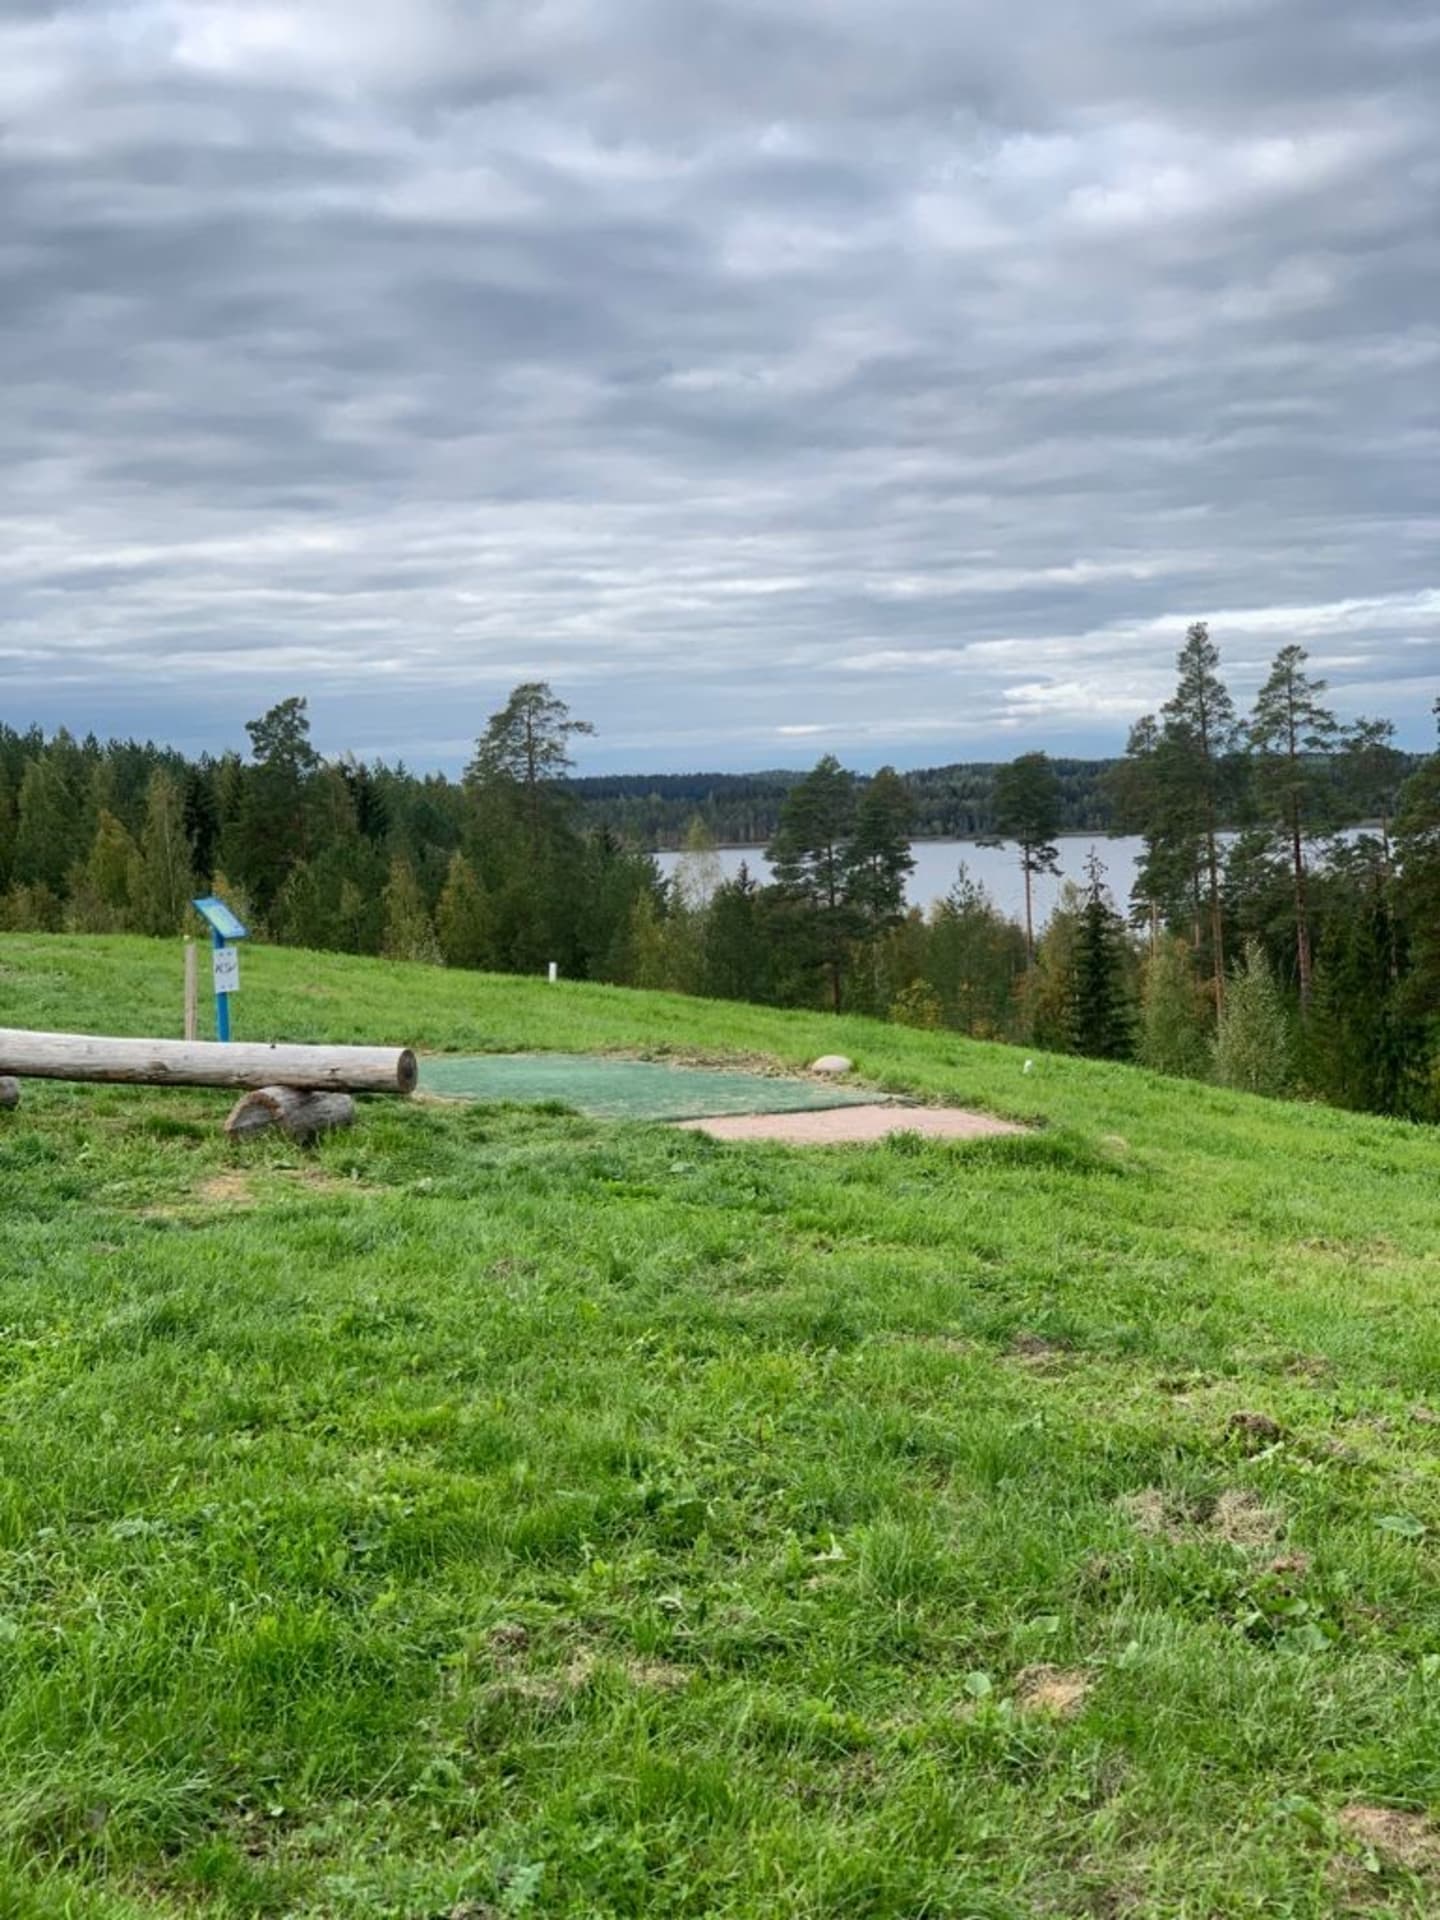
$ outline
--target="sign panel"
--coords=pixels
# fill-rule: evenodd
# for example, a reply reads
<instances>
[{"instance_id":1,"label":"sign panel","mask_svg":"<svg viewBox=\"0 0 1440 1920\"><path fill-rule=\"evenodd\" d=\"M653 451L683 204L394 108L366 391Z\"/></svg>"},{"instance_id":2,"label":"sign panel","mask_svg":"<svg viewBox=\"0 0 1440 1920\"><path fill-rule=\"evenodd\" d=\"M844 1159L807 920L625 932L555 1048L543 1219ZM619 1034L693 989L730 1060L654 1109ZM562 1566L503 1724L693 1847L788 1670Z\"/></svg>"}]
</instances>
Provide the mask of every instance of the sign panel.
<instances>
[{"instance_id":1,"label":"sign panel","mask_svg":"<svg viewBox=\"0 0 1440 1920\"><path fill-rule=\"evenodd\" d=\"M213 981L216 994L227 994L239 990L239 951L232 947L219 947L213 950Z\"/></svg>"},{"instance_id":2,"label":"sign panel","mask_svg":"<svg viewBox=\"0 0 1440 1920\"><path fill-rule=\"evenodd\" d=\"M192 904L201 915L214 933L227 940L233 940L247 937L247 929L226 903L214 896L205 896L194 900Z\"/></svg>"}]
</instances>

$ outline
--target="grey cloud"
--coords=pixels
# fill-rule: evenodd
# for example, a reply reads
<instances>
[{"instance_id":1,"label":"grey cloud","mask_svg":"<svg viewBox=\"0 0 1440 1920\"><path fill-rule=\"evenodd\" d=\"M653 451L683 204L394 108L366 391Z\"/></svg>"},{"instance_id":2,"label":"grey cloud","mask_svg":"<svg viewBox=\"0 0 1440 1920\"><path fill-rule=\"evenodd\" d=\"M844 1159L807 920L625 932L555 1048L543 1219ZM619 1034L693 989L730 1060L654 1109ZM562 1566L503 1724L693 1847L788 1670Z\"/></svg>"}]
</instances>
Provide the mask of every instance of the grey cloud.
<instances>
[{"instance_id":1,"label":"grey cloud","mask_svg":"<svg viewBox=\"0 0 1440 1920\"><path fill-rule=\"evenodd\" d=\"M1346 711L1389 709L1418 744L1440 651L1435 575L1440 141L1430 121L1440 50L1428 8L1344 0L1114 0L1083 12L1046 0L995 9L945 0L587 0L531 11L424 0L102 0L6 11L0 29L0 105L12 132L0 169L5 504L0 510L0 677L4 717L237 742L242 719L284 692L309 690L325 744L452 761L511 679L544 672L602 725L591 764L772 764L833 746L863 759L1013 752L1019 743L1115 748L1134 712L1161 695L1185 620L1209 613L1243 698L1284 639L1311 644Z\"/></svg>"}]
</instances>

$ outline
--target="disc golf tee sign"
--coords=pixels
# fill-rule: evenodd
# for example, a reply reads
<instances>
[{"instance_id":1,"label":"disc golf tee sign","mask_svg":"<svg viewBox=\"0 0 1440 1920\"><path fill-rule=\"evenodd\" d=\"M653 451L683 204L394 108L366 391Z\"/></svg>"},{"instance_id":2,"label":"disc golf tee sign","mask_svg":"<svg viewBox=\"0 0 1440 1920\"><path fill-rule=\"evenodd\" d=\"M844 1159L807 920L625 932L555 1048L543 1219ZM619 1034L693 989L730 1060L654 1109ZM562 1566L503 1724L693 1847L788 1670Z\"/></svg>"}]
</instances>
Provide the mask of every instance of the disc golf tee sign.
<instances>
[{"instance_id":1,"label":"disc golf tee sign","mask_svg":"<svg viewBox=\"0 0 1440 1920\"><path fill-rule=\"evenodd\" d=\"M193 900L194 907L211 929L213 980L216 1001L216 1038L223 1043L230 1040L229 998L240 986L238 949L231 943L248 937L248 930L225 902L212 895Z\"/></svg>"}]
</instances>

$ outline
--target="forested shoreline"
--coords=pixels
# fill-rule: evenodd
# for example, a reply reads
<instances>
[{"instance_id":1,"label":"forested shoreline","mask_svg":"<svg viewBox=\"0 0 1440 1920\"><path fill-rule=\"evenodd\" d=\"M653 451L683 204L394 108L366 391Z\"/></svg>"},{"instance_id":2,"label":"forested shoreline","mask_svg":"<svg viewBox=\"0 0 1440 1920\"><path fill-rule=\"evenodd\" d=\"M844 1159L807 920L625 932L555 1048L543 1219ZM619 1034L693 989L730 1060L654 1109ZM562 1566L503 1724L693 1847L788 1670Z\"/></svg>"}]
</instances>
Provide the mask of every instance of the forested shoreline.
<instances>
[{"instance_id":1,"label":"forested shoreline","mask_svg":"<svg viewBox=\"0 0 1440 1920\"><path fill-rule=\"evenodd\" d=\"M306 701L292 696L247 725L250 753L190 759L166 747L0 728L0 930L177 934L197 888L220 890L262 937L281 943L525 974L555 963L566 976L782 1005L844 1008L891 1020L1139 1063L1253 1090L1432 1120L1440 1114L1440 760L1401 753L1387 720L1339 725L1300 647L1283 647L1249 714L1237 713L1203 622L1184 637L1173 698L1135 727L1120 761L1055 761L1033 752L1007 764L854 776L829 755L807 774L654 777L667 821L689 806L682 857L667 880L648 851L659 818L625 779L572 780L572 742L592 729L543 683L524 683L486 723L461 779L319 755L311 741ZM1026 883L1026 923L1014 924L965 876L928 910L906 905L910 840L946 828L1011 846ZM1041 927L1028 912L1033 877L1056 871L1056 837L1076 828L1137 834L1144 843L1133 897L1116 904L1098 859ZM772 880L722 876L714 845L745 838L764 845Z\"/></svg>"},{"instance_id":2,"label":"forested shoreline","mask_svg":"<svg viewBox=\"0 0 1440 1920\"><path fill-rule=\"evenodd\" d=\"M642 774L574 777L567 781L583 824L606 827L641 845L658 850L678 850L697 819L720 846L764 848L778 830L787 797L805 776L804 771L779 769L745 774ZM913 839L974 839L993 833L995 825L994 788L1000 763L975 762L909 770L898 775L910 798ZM1051 761L1060 794L1061 834L1110 831L1115 813L1109 782L1115 761L1056 758ZM855 776L863 788L866 775Z\"/></svg>"}]
</instances>

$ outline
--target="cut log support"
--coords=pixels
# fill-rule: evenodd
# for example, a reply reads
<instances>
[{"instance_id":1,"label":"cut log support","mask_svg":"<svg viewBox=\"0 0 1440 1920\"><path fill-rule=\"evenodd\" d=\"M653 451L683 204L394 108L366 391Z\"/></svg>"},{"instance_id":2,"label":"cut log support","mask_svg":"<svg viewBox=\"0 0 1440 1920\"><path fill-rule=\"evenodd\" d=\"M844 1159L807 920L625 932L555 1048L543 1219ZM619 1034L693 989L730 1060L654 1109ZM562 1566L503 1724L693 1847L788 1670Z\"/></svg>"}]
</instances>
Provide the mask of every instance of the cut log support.
<instances>
[{"instance_id":1,"label":"cut log support","mask_svg":"<svg viewBox=\"0 0 1440 1920\"><path fill-rule=\"evenodd\" d=\"M311 1091L277 1085L251 1091L234 1106L225 1123L224 1133L233 1137L246 1137L276 1128L297 1140L307 1140L321 1132L354 1124L356 1103L348 1093Z\"/></svg>"},{"instance_id":2,"label":"cut log support","mask_svg":"<svg viewBox=\"0 0 1440 1920\"><path fill-rule=\"evenodd\" d=\"M20 1105L20 1086L18 1080L7 1076L0 1078L0 1110L14 1110Z\"/></svg>"},{"instance_id":3,"label":"cut log support","mask_svg":"<svg viewBox=\"0 0 1440 1920\"><path fill-rule=\"evenodd\" d=\"M117 1038L0 1028L0 1075L133 1084L265 1088L282 1085L288 1088L410 1094L418 1083L416 1056L410 1049L281 1045Z\"/></svg>"}]
</instances>

